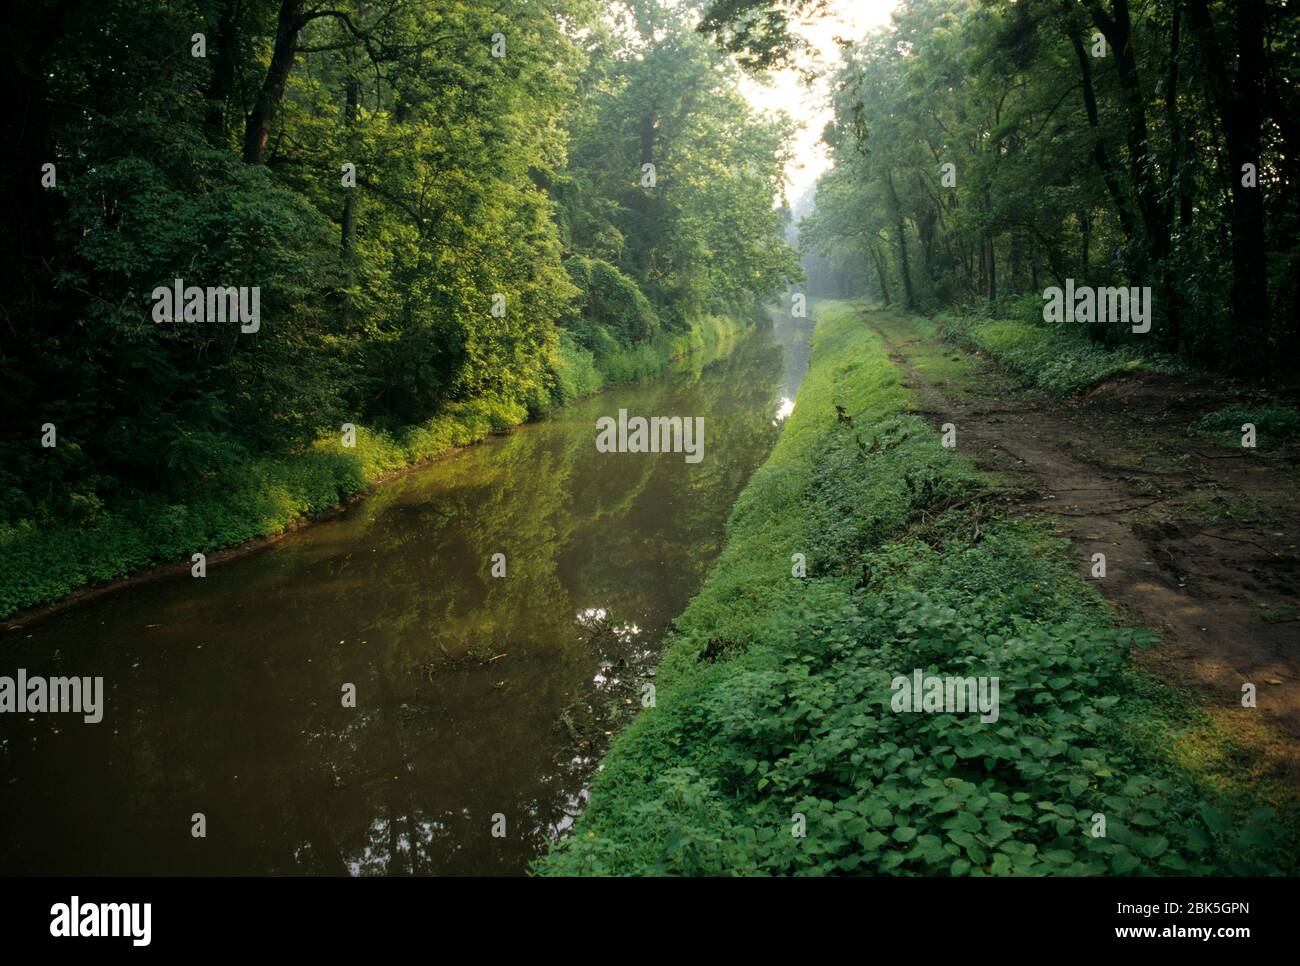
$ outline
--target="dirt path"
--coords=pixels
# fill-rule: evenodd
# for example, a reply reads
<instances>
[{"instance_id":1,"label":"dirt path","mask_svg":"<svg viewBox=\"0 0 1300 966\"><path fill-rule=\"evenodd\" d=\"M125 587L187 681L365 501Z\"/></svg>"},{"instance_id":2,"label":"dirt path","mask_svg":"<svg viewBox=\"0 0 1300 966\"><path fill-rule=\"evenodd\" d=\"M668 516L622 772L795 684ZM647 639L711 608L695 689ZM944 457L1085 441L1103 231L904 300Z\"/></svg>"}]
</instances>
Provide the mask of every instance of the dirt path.
<instances>
[{"instance_id":1,"label":"dirt path","mask_svg":"<svg viewBox=\"0 0 1300 966\"><path fill-rule=\"evenodd\" d=\"M1115 380L1077 399L1064 400L1021 389L1005 394L1006 373L989 363L977 363L992 380L978 378L949 382L922 373L938 353L950 358L959 350L922 336L894 318L871 315L867 322L884 338L928 420L957 426L957 450L971 456L979 468L1001 474L1017 492L1012 513L1047 512L1058 521L1058 531L1077 546L1080 572L1090 580L1094 552L1106 555L1106 576L1094 582L1130 623L1159 629L1163 643L1137 659L1164 680L1193 692L1206 707L1249 730L1261 716L1271 727L1249 733L1284 782L1300 784L1300 532L1300 479L1285 463L1253 450L1236 450L1186 434L1186 427L1202 411L1225 403L1222 385L1148 374ZM1257 687L1257 710L1242 709L1242 687L1247 681Z\"/></svg>"}]
</instances>

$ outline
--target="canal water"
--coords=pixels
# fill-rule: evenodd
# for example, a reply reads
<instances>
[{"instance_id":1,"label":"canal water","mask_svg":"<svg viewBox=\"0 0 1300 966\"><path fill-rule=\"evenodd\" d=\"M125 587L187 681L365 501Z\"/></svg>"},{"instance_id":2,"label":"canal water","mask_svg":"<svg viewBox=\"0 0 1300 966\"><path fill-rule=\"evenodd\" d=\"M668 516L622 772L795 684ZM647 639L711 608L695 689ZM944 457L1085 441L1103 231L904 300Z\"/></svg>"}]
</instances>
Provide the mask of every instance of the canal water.
<instances>
[{"instance_id":1,"label":"canal water","mask_svg":"<svg viewBox=\"0 0 1300 966\"><path fill-rule=\"evenodd\" d=\"M809 324L777 315L772 326L743 336L723 356L688 359L672 373L575 403L548 418L403 475L335 517L296 532L252 554L210 568L204 580L183 576L137 584L0 637L0 674L103 676L103 721L88 725L75 713L0 716L0 873L91 874L516 874L573 820L608 736L639 701L671 620L697 591L722 546L725 519L741 488L771 450L807 364ZM681 453L601 453L595 448L596 419L628 415L704 417L704 459L688 464ZM492 575L495 554L504 554L505 577ZM344 706L347 685L355 688L355 707Z\"/></svg>"}]
</instances>

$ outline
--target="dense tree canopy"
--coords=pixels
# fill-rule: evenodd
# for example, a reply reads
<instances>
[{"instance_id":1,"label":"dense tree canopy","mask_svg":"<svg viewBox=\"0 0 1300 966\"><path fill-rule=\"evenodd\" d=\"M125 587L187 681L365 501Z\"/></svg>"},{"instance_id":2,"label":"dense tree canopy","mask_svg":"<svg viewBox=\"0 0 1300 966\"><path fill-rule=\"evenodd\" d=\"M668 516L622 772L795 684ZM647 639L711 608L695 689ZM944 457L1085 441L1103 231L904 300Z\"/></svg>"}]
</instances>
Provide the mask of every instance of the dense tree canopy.
<instances>
[{"instance_id":1,"label":"dense tree canopy","mask_svg":"<svg viewBox=\"0 0 1300 966\"><path fill-rule=\"evenodd\" d=\"M10 414L0 459L0 488L9 520L69 509L93 516L102 501L140 486L188 486L252 455L298 448L346 421L399 427L426 419L452 403L485 398L542 411L554 396L565 347L631 346L689 326L702 312L745 311L759 294L783 287L798 269L781 237L782 123L757 117L735 91L733 67L694 30L694 12L647 2L402 0L46 0L14 6L3 14L3 70L19 102L5 118L4 208L0 255L6 299L0 334L0 401ZM178 280L186 286L259 288L261 326L251 333L225 319L154 316L153 292ZM37 442L43 424L57 426L59 446L43 452Z\"/></svg>"},{"instance_id":2,"label":"dense tree canopy","mask_svg":"<svg viewBox=\"0 0 1300 966\"><path fill-rule=\"evenodd\" d=\"M835 121L826 134L836 165L821 183L805 236L844 270L863 274L882 300L920 309L1025 295L1026 313L1048 285L1150 286L1156 314L1150 338L1161 348L1246 374L1264 377L1295 358L1300 331L1300 246L1295 242L1300 221L1297 56L1293 5L1279 0L1161 0L1137 10L1120 0L904 0L889 27L848 48L834 85ZM1091 335L1109 343L1126 335L1125 327L1093 323Z\"/></svg>"}]
</instances>

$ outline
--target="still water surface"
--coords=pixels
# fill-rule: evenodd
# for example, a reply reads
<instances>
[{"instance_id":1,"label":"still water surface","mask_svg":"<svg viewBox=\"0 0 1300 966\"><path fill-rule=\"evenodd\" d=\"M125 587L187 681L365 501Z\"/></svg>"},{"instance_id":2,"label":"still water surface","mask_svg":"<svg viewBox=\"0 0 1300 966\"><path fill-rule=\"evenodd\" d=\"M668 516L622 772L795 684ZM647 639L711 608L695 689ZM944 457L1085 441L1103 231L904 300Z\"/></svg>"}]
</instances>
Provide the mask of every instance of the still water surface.
<instances>
[{"instance_id":1,"label":"still water surface","mask_svg":"<svg viewBox=\"0 0 1300 966\"><path fill-rule=\"evenodd\" d=\"M671 620L695 593L720 550L726 516L741 488L770 451L807 364L807 329L803 321L777 316L774 328L747 335L720 358L689 360L674 373L574 404L541 421L400 477L339 515L207 572L133 586L0 637L0 674L104 676L104 719L93 726L72 713L0 717L0 873L211 873L443 874L518 873L577 813L603 740L605 708L634 699ZM595 420L624 408L631 414L705 417L704 460L688 465L681 454L603 454L595 451ZM490 575L495 553L506 554L506 578ZM341 687L355 684L356 709L342 707ZM190 834L195 812L206 818L206 838Z\"/></svg>"}]
</instances>

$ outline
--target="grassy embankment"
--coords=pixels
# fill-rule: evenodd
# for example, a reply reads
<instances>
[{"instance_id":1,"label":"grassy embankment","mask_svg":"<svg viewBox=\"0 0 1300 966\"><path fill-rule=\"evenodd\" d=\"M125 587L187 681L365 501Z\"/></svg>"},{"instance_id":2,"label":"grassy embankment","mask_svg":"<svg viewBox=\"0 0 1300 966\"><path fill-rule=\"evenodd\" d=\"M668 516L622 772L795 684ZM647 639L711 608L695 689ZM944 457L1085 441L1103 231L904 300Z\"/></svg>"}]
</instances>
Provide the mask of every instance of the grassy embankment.
<instances>
[{"instance_id":1,"label":"grassy embankment","mask_svg":"<svg viewBox=\"0 0 1300 966\"><path fill-rule=\"evenodd\" d=\"M106 583L151 566L189 558L195 552L208 554L281 533L305 517L325 512L398 470L503 431L528 419L529 411L521 402L480 399L451 405L427 422L390 433L357 426L355 447L343 449L339 433L323 437L305 451L243 463L168 496L147 493L97 513L88 521L51 525L25 521L0 528L0 619L61 598L81 588ZM675 360L705 348L725 347L745 325L730 317L706 316L685 333L664 335L635 347L618 346L599 357L563 344L555 360L554 403L562 404L612 385L639 379L668 368Z\"/></svg>"},{"instance_id":2,"label":"grassy embankment","mask_svg":"<svg viewBox=\"0 0 1300 966\"><path fill-rule=\"evenodd\" d=\"M1016 302L1009 310L1010 318L988 318L975 315L945 316L942 321L944 336L953 342L979 349L1033 383L1052 393L1069 395L1091 387L1115 376L1134 371L1171 372L1180 368L1175 360L1130 343L1110 350L1090 340L1079 325L1050 325L1041 321L1042 299L1031 297Z\"/></svg>"},{"instance_id":3,"label":"grassy embankment","mask_svg":"<svg viewBox=\"0 0 1300 966\"><path fill-rule=\"evenodd\" d=\"M1289 831L1240 779L1249 753L1216 737L1218 756L1201 754L1191 766L1177 752L1188 735L1203 741L1205 723L1190 704L1135 670L1127 656L1139 633L1120 629L1101 599L1072 572L1062 543L1038 523L1000 519L984 498L992 489L916 415L883 346L851 304L821 304L810 369L778 445L740 496L728 525L728 543L708 581L680 618L656 677L656 706L640 713L614 742L573 832L536 866L543 874L1142 874L1274 872L1294 862ZM999 677L998 721L982 725L978 715L894 713L891 680L919 668L929 673ZM792 554L806 555L807 577L792 576Z\"/></svg>"},{"instance_id":4,"label":"grassy embankment","mask_svg":"<svg viewBox=\"0 0 1300 966\"><path fill-rule=\"evenodd\" d=\"M955 344L979 350L1030 383L1058 396L1074 395L1127 372L1188 373L1187 366L1175 358L1148 350L1135 343L1109 349L1089 340L1078 325L1050 325L1040 320L1041 298L1031 297L1012 302L1008 318L965 315L942 317L939 326L943 338ZM1257 427L1259 449L1269 451L1300 434L1300 408L1257 393L1250 401L1229 403L1204 414L1187 427L1188 434L1212 438L1238 446L1242 425L1249 422Z\"/></svg>"}]
</instances>

